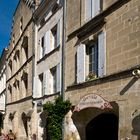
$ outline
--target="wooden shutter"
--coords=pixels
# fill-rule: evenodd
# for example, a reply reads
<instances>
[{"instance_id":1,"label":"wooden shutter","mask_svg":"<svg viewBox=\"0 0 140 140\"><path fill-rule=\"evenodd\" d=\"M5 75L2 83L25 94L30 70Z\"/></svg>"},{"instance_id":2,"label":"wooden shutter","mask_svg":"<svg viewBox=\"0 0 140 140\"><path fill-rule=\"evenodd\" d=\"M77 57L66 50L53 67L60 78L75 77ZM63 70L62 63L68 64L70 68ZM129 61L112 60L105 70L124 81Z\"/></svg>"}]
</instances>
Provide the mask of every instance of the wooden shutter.
<instances>
[{"instance_id":1,"label":"wooden shutter","mask_svg":"<svg viewBox=\"0 0 140 140\"><path fill-rule=\"evenodd\" d=\"M92 17L95 17L100 11L100 3L101 5L100 0L92 0Z\"/></svg>"},{"instance_id":2,"label":"wooden shutter","mask_svg":"<svg viewBox=\"0 0 140 140\"><path fill-rule=\"evenodd\" d=\"M98 71L99 69L98 73L99 77L103 77L101 76L105 75L105 68L106 56L105 41L105 33L103 32L101 32L98 37L98 62L99 60L98 65Z\"/></svg>"},{"instance_id":3,"label":"wooden shutter","mask_svg":"<svg viewBox=\"0 0 140 140\"><path fill-rule=\"evenodd\" d=\"M48 95L49 93L49 86L50 82L49 77L49 70L46 70L43 75L43 89L44 95Z\"/></svg>"},{"instance_id":4,"label":"wooden shutter","mask_svg":"<svg viewBox=\"0 0 140 140\"><path fill-rule=\"evenodd\" d=\"M33 87L33 97L36 98L40 97L41 96L40 93L38 86L40 82L39 79L39 77L37 75L35 78L34 76Z\"/></svg>"},{"instance_id":5,"label":"wooden shutter","mask_svg":"<svg viewBox=\"0 0 140 140\"><path fill-rule=\"evenodd\" d=\"M58 85L56 85L57 87L56 91L59 92L61 88L61 78L60 80L61 76L60 77L61 73L61 69L60 71L61 66L60 68L60 62L57 66L57 74L56 72L57 79L56 83L57 82L56 84Z\"/></svg>"},{"instance_id":6,"label":"wooden shutter","mask_svg":"<svg viewBox=\"0 0 140 140\"><path fill-rule=\"evenodd\" d=\"M46 70L43 74L43 95L47 95L47 73Z\"/></svg>"},{"instance_id":7,"label":"wooden shutter","mask_svg":"<svg viewBox=\"0 0 140 140\"><path fill-rule=\"evenodd\" d=\"M78 44L77 51L77 83L81 83L85 81L85 52L86 54L85 49L85 44L80 44L79 46Z\"/></svg>"},{"instance_id":8,"label":"wooden shutter","mask_svg":"<svg viewBox=\"0 0 140 140\"><path fill-rule=\"evenodd\" d=\"M61 18L58 22L57 27L57 47L61 46L60 45L61 33L62 21L62 20Z\"/></svg>"},{"instance_id":9,"label":"wooden shutter","mask_svg":"<svg viewBox=\"0 0 140 140\"><path fill-rule=\"evenodd\" d=\"M50 34L51 36L51 31L50 30L46 32L44 38L44 48L45 50L44 49L46 55L48 53L51 51L51 45L50 40L51 42Z\"/></svg>"},{"instance_id":10,"label":"wooden shutter","mask_svg":"<svg viewBox=\"0 0 140 140\"><path fill-rule=\"evenodd\" d=\"M92 15L92 0L85 0L85 20L87 21L91 19Z\"/></svg>"}]
</instances>

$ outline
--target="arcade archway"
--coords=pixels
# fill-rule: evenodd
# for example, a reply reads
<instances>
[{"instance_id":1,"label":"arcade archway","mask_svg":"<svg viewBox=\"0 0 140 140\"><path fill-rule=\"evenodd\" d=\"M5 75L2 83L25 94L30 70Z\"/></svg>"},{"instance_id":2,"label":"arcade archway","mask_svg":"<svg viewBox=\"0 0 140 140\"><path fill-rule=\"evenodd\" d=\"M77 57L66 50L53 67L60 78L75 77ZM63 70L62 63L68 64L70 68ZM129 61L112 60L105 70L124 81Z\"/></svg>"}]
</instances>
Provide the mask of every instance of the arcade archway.
<instances>
[{"instance_id":1,"label":"arcade archway","mask_svg":"<svg viewBox=\"0 0 140 140\"><path fill-rule=\"evenodd\" d=\"M94 140L92 139L97 140L118 140L118 118L115 114L111 114L109 113L107 114L101 114L96 117L89 122L86 127L86 140Z\"/></svg>"}]
</instances>

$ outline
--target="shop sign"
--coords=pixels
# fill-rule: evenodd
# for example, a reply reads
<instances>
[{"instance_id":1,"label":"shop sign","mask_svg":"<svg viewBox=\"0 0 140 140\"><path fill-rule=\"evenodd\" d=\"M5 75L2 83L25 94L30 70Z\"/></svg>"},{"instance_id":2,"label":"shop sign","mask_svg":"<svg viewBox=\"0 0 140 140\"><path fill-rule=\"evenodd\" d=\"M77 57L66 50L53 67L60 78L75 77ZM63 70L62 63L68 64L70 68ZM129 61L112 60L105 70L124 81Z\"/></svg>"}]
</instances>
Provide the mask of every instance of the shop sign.
<instances>
[{"instance_id":1,"label":"shop sign","mask_svg":"<svg viewBox=\"0 0 140 140\"><path fill-rule=\"evenodd\" d=\"M102 97L96 94L91 94L84 96L80 101L78 104L78 105L75 106L74 111L78 111L79 113L79 111L84 109L87 108L91 108L92 107L102 109L106 109L107 108L112 109L112 107L110 103Z\"/></svg>"}]
</instances>

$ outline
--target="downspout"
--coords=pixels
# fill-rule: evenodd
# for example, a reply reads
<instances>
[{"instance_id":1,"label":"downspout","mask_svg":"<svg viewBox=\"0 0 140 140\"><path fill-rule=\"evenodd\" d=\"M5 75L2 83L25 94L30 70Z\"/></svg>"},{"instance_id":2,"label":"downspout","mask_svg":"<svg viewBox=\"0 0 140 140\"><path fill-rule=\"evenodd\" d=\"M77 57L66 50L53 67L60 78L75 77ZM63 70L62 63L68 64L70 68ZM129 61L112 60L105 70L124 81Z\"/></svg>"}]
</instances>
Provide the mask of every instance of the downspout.
<instances>
[{"instance_id":1,"label":"downspout","mask_svg":"<svg viewBox=\"0 0 140 140\"><path fill-rule=\"evenodd\" d=\"M61 73L61 94L64 101L65 99L65 53L66 39L66 0L63 0L63 26L62 30L63 28L62 35L62 59L61 62L62 60Z\"/></svg>"},{"instance_id":2,"label":"downspout","mask_svg":"<svg viewBox=\"0 0 140 140\"><path fill-rule=\"evenodd\" d=\"M66 40L66 0L63 0L63 26L62 30L63 28L62 35L62 59L61 62L62 60L61 73L61 95L64 102L65 98L65 54ZM62 140L64 140L64 136L65 124L65 117L62 122Z\"/></svg>"}]
</instances>

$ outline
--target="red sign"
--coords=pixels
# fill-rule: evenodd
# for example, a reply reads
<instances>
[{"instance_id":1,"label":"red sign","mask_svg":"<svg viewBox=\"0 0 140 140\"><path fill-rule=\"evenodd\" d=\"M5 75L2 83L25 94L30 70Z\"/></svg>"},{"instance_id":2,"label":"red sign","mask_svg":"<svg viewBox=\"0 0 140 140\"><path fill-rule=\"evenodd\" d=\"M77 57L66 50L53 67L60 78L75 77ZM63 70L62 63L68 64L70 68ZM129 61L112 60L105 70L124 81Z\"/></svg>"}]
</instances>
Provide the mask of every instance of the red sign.
<instances>
[{"instance_id":1,"label":"red sign","mask_svg":"<svg viewBox=\"0 0 140 140\"><path fill-rule=\"evenodd\" d=\"M84 96L80 101L78 104L78 105L75 106L74 111L78 111L78 113L81 109L82 110L86 108L90 108L93 107L103 109L108 108L112 109L112 105L111 107L110 103L100 96L96 94L91 94Z\"/></svg>"}]
</instances>

